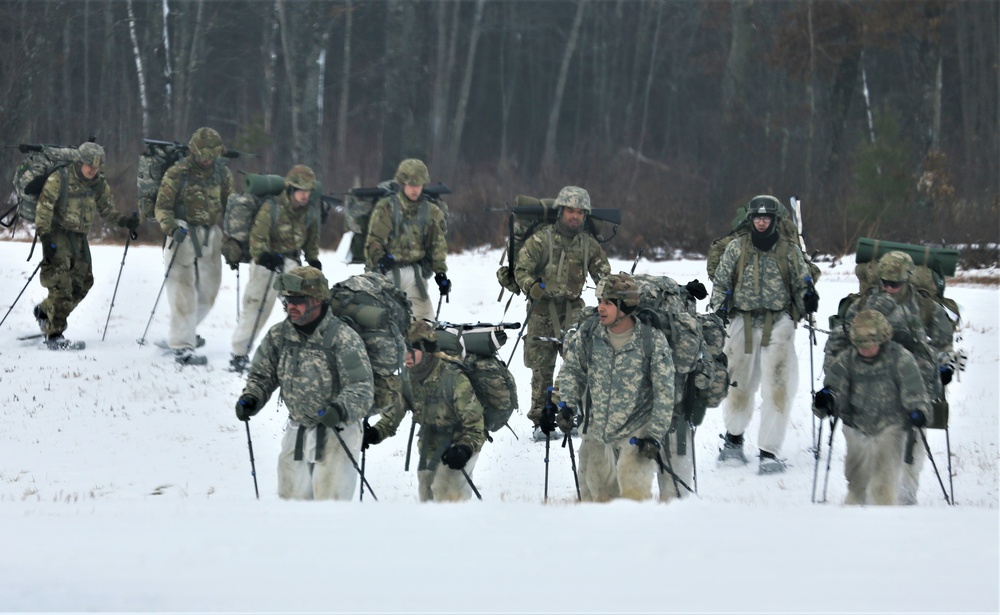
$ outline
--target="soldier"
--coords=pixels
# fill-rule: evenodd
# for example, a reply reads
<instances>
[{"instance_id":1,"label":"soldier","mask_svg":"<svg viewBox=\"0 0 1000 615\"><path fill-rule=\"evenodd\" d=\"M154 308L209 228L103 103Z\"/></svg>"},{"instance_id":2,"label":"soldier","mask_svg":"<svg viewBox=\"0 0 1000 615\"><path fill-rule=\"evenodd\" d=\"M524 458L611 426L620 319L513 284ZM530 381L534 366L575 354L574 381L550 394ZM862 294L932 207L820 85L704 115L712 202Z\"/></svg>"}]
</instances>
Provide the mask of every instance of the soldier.
<instances>
[{"instance_id":1,"label":"soldier","mask_svg":"<svg viewBox=\"0 0 1000 615\"><path fill-rule=\"evenodd\" d=\"M98 143L87 142L78 147L79 161L48 175L38 199L36 215L36 233L41 243L43 255L40 277L41 285L48 290L47 298L33 308L34 316L46 338L46 346L53 350L76 349L84 347L82 342L72 343L63 337L69 315L88 293L93 284L92 261L87 237L97 212L106 221L135 233L139 223L138 217L119 214L115 208L111 191L101 171L105 161L105 151Z\"/></svg>"},{"instance_id":2,"label":"soldier","mask_svg":"<svg viewBox=\"0 0 1000 615\"><path fill-rule=\"evenodd\" d=\"M911 430L926 426L932 410L917 363L912 354L892 340L893 328L882 312L862 309L853 319L848 337L854 349L843 351L831 361L826 371L825 387L815 394L814 411L819 417L838 416L843 423L847 449L845 473L848 484L847 504L862 505L868 503L879 505L896 505L901 483L904 456L913 455L912 446L917 439ZM911 432L908 445L907 432Z\"/></svg>"},{"instance_id":3,"label":"soldier","mask_svg":"<svg viewBox=\"0 0 1000 615\"><path fill-rule=\"evenodd\" d=\"M870 288L848 307L839 327L832 327L825 349L825 369L829 370L833 362L844 353L849 353L849 333L843 323L850 323L862 310L874 310L883 315L891 327L892 339L911 354L919 367L927 394L932 401L943 397L943 381L951 378L950 368L940 369L937 358L940 352L950 351L952 334L950 324L935 327L933 336L929 337L922 321L917 291L910 282L914 269L912 258L903 251L891 251L882 256L877 263L876 270L879 282ZM906 465L899 498L901 504L915 504L920 475L924 459L923 455L914 455L913 462ZM930 345L931 338L941 345L936 348Z\"/></svg>"},{"instance_id":4,"label":"soldier","mask_svg":"<svg viewBox=\"0 0 1000 615\"><path fill-rule=\"evenodd\" d=\"M310 216L309 204L316 181L315 173L306 165L294 165L285 177L285 190L279 195L270 197L261 205L250 233L249 246L252 261L249 278L243 298L239 321L231 341L232 351L229 370L241 374L248 366L248 354L261 325L267 321L273 307L275 295L272 285L275 275L302 265L300 254L304 254L307 265L322 270L322 265L318 259L320 224L319 216ZM227 237L222 248L229 266L238 266L242 250L238 242Z\"/></svg>"},{"instance_id":5,"label":"soldier","mask_svg":"<svg viewBox=\"0 0 1000 615\"><path fill-rule=\"evenodd\" d=\"M743 450L744 432L753 415L753 403L757 390L761 389L761 423L759 435L759 474L784 472L785 464L778 457L787 426L791 403L795 396L798 378L798 365L794 342L794 330L800 315L817 311L819 298L811 283L806 281L809 271L799 246L778 233L776 225L779 202L773 196L761 195L753 198L747 207L751 233L729 243L716 270L711 306L725 319L731 318L725 350L731 380L735 383L729 394L724 410L725 434L718 461L736 460L747 463Z\"/></svg>"},{"instance_id":6,"label":"soldier","mask_svg":"<svg viewBox=\"0 0 1000 615\"><path fill-rule=\"evenodd\" d=\"M594 237L584 230L586 218L591 210L589 193L581 187L566 186L559 193L553 205L558 211L557 222L533 233L525 242L517 256L514 275L518 285L529 297L523 357L525 366L532 370L530 419L535 427L533 434L535 440L544 441L545 435L538 425L547 400L547 392L552 385L559 348L553 342L534 339L540 337L562 339L564 333L576 319L579 311L584 305L581 295L588 273L596 284L610 273L610 265L603 249Z\"/></svg>"},{"instance_id":7,"label":"soldier","mask_svg":"<svg viewBox=\"0 0 1000 615\"><path fill-rule=\"evenodd\" d=\"M418 493L420 501L463 501L471 498L471 475L485 439L483 409L468 378L458 366L437 350L437 333L427 321L413 321L406 337L411 348L406 361L412 390L413 420L421 426L418 436L419 463L418 468ZM395 432L405 411L397 408L392 414L382 417L377 425L365 428L364 447L376 444Z\"/></svg>"},{"instance_id":8,"label":"soldier","mask_svg":"<svg viewBox=\"0 0 1000 615\"><path fill-rule=\"evenodd\" d=\"M273 288L280 292L288 318L268 330L255 353L245 388L236 405L236 417L245 422L258 412L277 388L281 388L280 399L287 406L289 414L278 459L278 496L284 499L325 499L348 500L352 498L358 474L355 466L362 442L361 420L373 403L372 371L361 337L329 310L329 286L323 273L314 267L299 267L276 277Z\"/></svg>"},{"instance_id":9,"label":"soldier","mask_svg":"<svg viewBox=\"0 0 1000 615\"><path fill-rule=\"evenodd\" d=\"M444 212L424 194L423 187L430 182L426 165L418 159L406 159L400 163L394 179L399 187L397 192L378 201L371 214L365 249L366 266L369 271L379 271L390 278L411 300L414 320L435 320L435 315L425 281L433 275L441 295L448 295L453 289L446 273L447 244L445 237L447 229Z\"/></svg>"},{"instance_id":10,"label":"soldier","mask_svg":"<svg viewBox=\"0 0 1000 615\"><path fill-rule=\"evenodd\" d=\"M642 500L651 498L653 476L658 464L664 472L661 445L673 420L675 396L675 375L670 348L662 332L638 321L632 315L639 301L639 289L627 273L607 276L597 285L599 325L588 331L582 328L568 341L564 360L559 375L560 412L555 417L559 426L567 435L579 422L582 439L579 451L580 492L583 500L603 502L618 497Z\"/></svg>"},{"instance_id":11,"label":"soldier","mask_svg":"<svg viewBox=\"0 0 1000 615\"><path fill-rule=\"evenodd\" d=\"M205 343L196 333L197 326L213 307L221 282L221 248L222 232L218 225L223 218L225 205L233 188L233 177L221 156L226 151L220 136L213 128L202 127L196 130L189 141L189 156L176 163L165 173L156 199L155 216L162 230L169 238L164 250L164 258L167 269L166 286L171 312L168 346L173 349L176 361L183 365L206 365L206 357L194 354L194 349Z\"/></svg>"}]
</instances>

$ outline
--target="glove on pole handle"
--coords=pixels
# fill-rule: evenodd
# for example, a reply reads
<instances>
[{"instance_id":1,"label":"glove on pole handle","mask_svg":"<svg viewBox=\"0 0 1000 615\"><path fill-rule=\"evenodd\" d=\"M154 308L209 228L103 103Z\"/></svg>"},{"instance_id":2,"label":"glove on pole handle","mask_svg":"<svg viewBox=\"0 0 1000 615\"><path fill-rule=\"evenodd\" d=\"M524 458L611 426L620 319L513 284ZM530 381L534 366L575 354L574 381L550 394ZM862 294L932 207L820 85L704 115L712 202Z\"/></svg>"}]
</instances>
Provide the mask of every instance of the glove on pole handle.
<instances>
[{"instance_id":1,"label":"glove on pole handle","mask_svg":"<svg viewBox=\"0 0 1000 615\"><path fill-rule=\"evenodd\" d=\"M106 340L105 339L109 324L111 314L114 306L117 293L129 246L131 240L134 239L133 234L130 232L126 239L123 255L115 287L111 301L111 303L106 321L104 332L102 335L102 341Z\"/></svg>"},{"instance_id":2,"label":"glove on pole handle","mask_svg":"<svg viewBox=\"0 0 1000 615\"><path fill-rule=\"evenodd\" d=\"M0 324L1 326L11 312L18 301L23 294L34 277L38 272L41 266L41 261L36 267L32 274L29 277L24 287L14 300L7 312L1 320L0 318Z\"/></svg>"},{"instance_id":3,"label":"glove on pole handle","mask_svg":"<svg viewBox=\"0 0 1000 615\"><path fill-rule=\"evenodd\" d=\"M249 427L249 420L245 421L248 442L248 446L251 466L251 473L253 478L256 498L259 500L259 492L255 468L255 464Z\"/></svg>"}]
</instances>

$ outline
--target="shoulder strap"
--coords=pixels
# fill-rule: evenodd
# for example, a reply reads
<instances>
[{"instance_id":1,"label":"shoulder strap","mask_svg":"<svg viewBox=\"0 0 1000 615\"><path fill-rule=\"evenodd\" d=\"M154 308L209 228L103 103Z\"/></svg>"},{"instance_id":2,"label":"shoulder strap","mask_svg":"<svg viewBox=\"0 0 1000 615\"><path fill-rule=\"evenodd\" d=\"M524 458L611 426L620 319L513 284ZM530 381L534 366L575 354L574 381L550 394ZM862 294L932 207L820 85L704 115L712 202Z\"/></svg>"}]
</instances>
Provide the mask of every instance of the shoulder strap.
<instances>
[{"instance_id":1,"label":"shoulder strap","mask_svg":"<svg viewBox=\"0 0 1000 615\"><path fill-rule=\"evenodd\" d=\"M68 186L67 188L68 174L66 165L61 165L57 170L60 180L60 193L58 199L58 203L61 208L65 208L67 202Z\"/></svg>"}]
</instances>

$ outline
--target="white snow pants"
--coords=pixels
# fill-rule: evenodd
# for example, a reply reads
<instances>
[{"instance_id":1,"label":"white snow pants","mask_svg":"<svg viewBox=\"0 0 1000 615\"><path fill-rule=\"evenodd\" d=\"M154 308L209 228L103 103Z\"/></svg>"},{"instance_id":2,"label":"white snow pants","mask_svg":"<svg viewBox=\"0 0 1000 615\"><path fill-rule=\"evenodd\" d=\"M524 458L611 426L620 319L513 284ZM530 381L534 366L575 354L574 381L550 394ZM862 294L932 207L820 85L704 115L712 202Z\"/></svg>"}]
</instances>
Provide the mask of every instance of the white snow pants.
<instances>
[{"instance_id":1,"label":"white snow pants","mask_svg":"<svg viewBox=\"0 0 1000 615\"><path fill-rule=\"evenodd\" d=\"M672 470L677 477L693 489L693 464L692 460L693 444L690 431L687 425L683 424L677 431L668 434L667 440L670 452L669 457L669 465L667 465L667 457L660 451L665 465ZM678 497L683 498L690 495L689 490L679 483L675 485L673 477L665 471L659 471L658 466L656 474L659 490L659 501L668 502ZM678 437L683 432L685 443L685 453L680 456L677 444Z\"/></svg>"},{"instance_id":2,"label":"white snow pants","mask_svg":"<svg viewBox=\"0 0 1000 615\"><path fill-rule=\"evenodd\" d=\"M798 382L798 365L794 342L794 323L788 315L783 313L776 317L772 329L769 345L761 348L762 328L754 328L752 332L752 348L749 354L745 352L744 319L738 314L730 324L725 350L729 363L730 379L737 384L730 389L724 408L724 422L728 433L739 436L744 433L753 415L756 392L761 389L760 426L758 441L758 449L778 455L784 439L789 417L790 405L795 396Z\"/></svg>"},{"instance_id":3,"label":"white snow pants","mask_svg":"<svg viewBox=\"0 0 1000 615\"><path fill-rule=\"evenodd\" d=\"M845 503L849 505L896 505L903 471L904 448L907 432L900 426L889 427L876 435L867 435L846 425L843 429L847 446L847 454L845 458L845 474L848 484L848 493ZM914 460L921 451L915 449Z\"/></svg>"},{"instance_id":4,"label":"white snow pants","mask_svg":"<svg viewBox=\"0 0 1000 615\"><path fill-rule=\"evenodd\" d=\"M461 470L452 470L442 462L433 470L424 470L418 471L418 495L421 502L433 501L438 502L453 502L469 500L473 494L472 490ZM473 470L478 459L479 452L473 454L464 467L471 480L473 476Z\"/></svg>"},{"instance_id":5,"label":"white snow pants","mask_svg":"<svg viewBox=\"0 0 1000 615\"><path fill-rule=\"evenodd\" d=\"M302 441L302 460L294 460L300 424L289 419L286 426L278 459L278 496L283 499L320 500L351 500L360 475L337 438L337 433L326 427L323 454L319 460L316 454L317 426L304 429ZM343 430L338 433L357 462L360 457L362 437L361 422L341 423Z\"/></svg>"},{"instance_id":6,"label":"white snow pants","mask_svg":"<svg viewBox=\"0 0 1000 615\"><path fill-rule=\"evenodd\" d=\"M404 265L396 268L387 274L391 280L395 280L395 275L399 276L399 287L406 295L412 305L413 318L415 321L426 320L435 321L435 315L434 308L429 297L429 290L427 298L421 298L421 288L429 286L421 275L421 269L419 265Z\"/></svg>"},{"instance_id":7,"label":"white snow pants","mask_svg":"<svg viewBox=\"0 0 1000 615\"><path fill-rule=\"evenodd\" d=\"M273 283L277 274L270 270L255 264L251 263L249 269L249 278L241 301L242 305L238 322L231 341L233 355L249 355L253 342L264 328L274 306L277 293L273 288ZM299 265L295 260L285 259L283 271L290 271Z\"/></svg>"},{"instance_id":8,"label":"white snow pants","mask_svg":"<svg viewBox=\"0 0 1000 615\"><path fill-rule=\"evenodd\" d=\"M628 437L607 445L598 439L583 435L579 450L579 475L581 499L586 502L605 502L620 497L636 500L651 500L653 475L656 470L656 462L639 454L639 447L628 444Z\"/></svg>"},{"instance_id":9,"label":"white snow pants","mask_svg":"<svg viewBox=\"0 0 1000 615\"><path fill-rule=\"evenodd\" d=\"M217 226L207 227L193 227L184 241L176 245L169 238L164 251L164 265L170 269L166 279L166 291L171 312L168 343L171 349L196 348L196 328L213 307L220 287L222 262L221 253L221 231ZM195 244L197 240L201 256L196 257Z\"/></svg>"}]
</instances>

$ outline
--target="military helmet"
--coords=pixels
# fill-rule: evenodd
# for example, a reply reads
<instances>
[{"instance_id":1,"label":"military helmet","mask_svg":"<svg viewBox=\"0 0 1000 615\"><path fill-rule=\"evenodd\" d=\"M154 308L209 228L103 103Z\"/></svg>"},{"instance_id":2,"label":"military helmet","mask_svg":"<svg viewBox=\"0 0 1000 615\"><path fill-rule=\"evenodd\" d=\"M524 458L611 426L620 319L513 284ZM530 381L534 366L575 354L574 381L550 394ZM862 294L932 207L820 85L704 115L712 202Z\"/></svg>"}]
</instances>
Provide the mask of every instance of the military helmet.
<instances>
[{"instance_id":1,"label":"military helmet","mask_svg":"<svg viewBox=\"0 0 1000 615\"><path fill-rule=\"evenodd\" d=\"M878 263L878 275L879 279L896 282L904 282L909 280L914 270L914 263L909 254L901 251L890 251L881 257Z\"/></svg>"},{"instance_id":2,"label":"military helmet","mask_svg":"<svg viewBox=\"0 0 1000 615\"><path fill-rule=\"evenodd\" d=\"M407 342L411 347L420 349L425 351L432 352L437 348L438 335L433 325L426 321L422 320L416 320L411 323L407 333Z\"/></svg>"},{"instance_id":3,"label":"military helmet","mask_svg":"<svg viewBox=\"0 0 1000 615\"><path fill-rule=\"evenodd\" d=\"M223 144L221 137L217 131L209 127L203 127L196 130L193 134L188 144L191 155L199 162L206 161L213 162L225 153L226 149Z\"/></svg>"},{"instance_id":4,"label":"military helmet","mask_svg":"<svg viewBox=\"0 0 1000 615\"><path fill-rule=\"evenodd\" d=\"M316 183L316 176L312 169L305 165L297 164L290 169L285 178L285 185L296 190L312 191Z\"/></svg>"},{"instance_id":5,"label":"military helmet","mask_svg":"<svg viewBox=\"0 0 1000 615\"><path fill-rule=\"evenodd\" d=\"M601 279L597 286L597 298L613 302L617 304L621 309L625 307L632 308L638 306L640 297L639 288L633 279L629 274L622 272L621 273L609 275Z\"/></svg>"},{"instance_id":6,"label":"military helmet","mask_svg":"<svg viewBox=\"0 0 1000 615\"><path fill-rule=\"evenodd\" d=\"M891 325L882 313L874 310L861 310L855 317L849 332L850 341L857 349L869 348L882 345L891 339L893 333Z\"/></svg>"},{"instance_id":7,"label":"military helmet","mask_svg":"<svg viewBox=\"0 0 1000 615\"><path fill-rule=\"evenodd\" d=\"M556 199L553 206L557 208L569 207L584 210L589 214L591 211L591 206L589 194L585 189L574 186L567 186L561 189Z\"/></svg>"},{"instance_id":8,"label":"military helmet","mask_svg":"<svg viewBox=\"0 0 1000 615\"><path fill-rule=\"evenodd\" d=\"M272 288L280 292L281 296L309 296L328 302L330 298L330 291L328 282L324 275L319 269L309 266L299 266L288 272L276 275Z\"/></svg>"},{"instance_id":9,"label":"military helmet","mask_svg":"<svg viewBox=\"0 0 1000 615\"><path fill-rule=\"evenodd\" d=\"M93 142L86 142L79 146L78 151L81 163L92 167L99 168L104 165L106 158L105 149L100 145Z\"/></svg>"},{"instance_id":10,"label":"military helmet","mask_svg":"<svg viewBox=\"0 0 1000 615\"><path fill-rule=\"evenodd\" d=\"M411 158L402 161L399 165L394 179L398 185L425 185L430 182L428 169L422 160Z\"/></svg>"},{"instance_id":11,"label":"military helmet","mask_svg":"<svg viewBox=\"0 0 1000 615\"><path fill-rule=\"evenodd\" d=\"M751 220L754 216L769 215L776 219L780 210L781 204L775 197L768 195L761 195L753 197L747 206L747 218Z\"/></svg>"}]
</instances>

